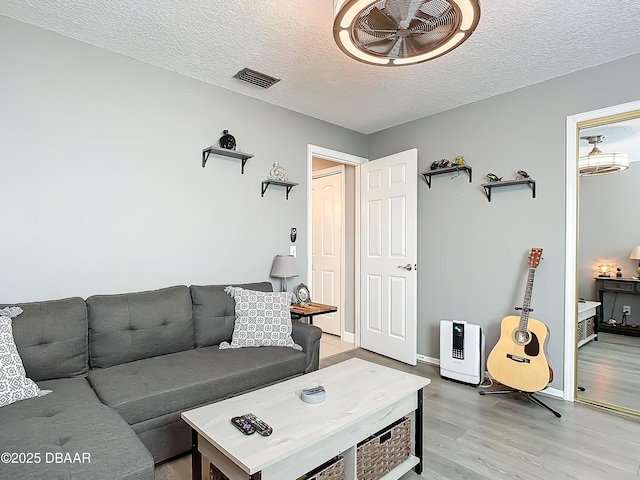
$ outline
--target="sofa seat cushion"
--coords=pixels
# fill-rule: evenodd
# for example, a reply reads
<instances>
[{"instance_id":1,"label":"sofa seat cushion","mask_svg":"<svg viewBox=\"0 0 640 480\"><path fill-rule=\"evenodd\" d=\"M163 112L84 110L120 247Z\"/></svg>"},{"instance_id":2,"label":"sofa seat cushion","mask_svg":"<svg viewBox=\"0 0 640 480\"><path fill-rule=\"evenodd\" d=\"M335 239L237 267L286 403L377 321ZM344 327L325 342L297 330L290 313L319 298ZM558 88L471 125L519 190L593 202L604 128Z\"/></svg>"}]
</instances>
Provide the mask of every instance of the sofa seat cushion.
<instances>
[{"instance_id":1,"label":"sofa seat cushion","mask_svg":"<svg viewBox=\"0 0 640 480\"><path fill-rule=\"evenodd\" d=\"M145 359L104 369L91 370L88 377L99 398L106 404L114 408L131 425L174 412L180 412L303 373L306 366L306 358L304 353L291 348L271 347L231 350L220 350L217 345Z\"/></svg>"},{"instance_id":2,"label":"sofa seat cushion","mask_svg":"<svg viewBox=\"0 0 640 480\"><path fill-rule=\"evenodd\" d=\"M27 452L39 455L39 462L32 456L33 463L0 463L0 480L35 479L63 479L108 478L116 480L154 480L154 467L151 455L125 421L112 409L102 404L84 378L45 381L41 382L41 387L53 390L51 395L26 400L0 408L0 423L2 427L0 438L0 450L4 452Z\"/></svg>"}]
</instances>

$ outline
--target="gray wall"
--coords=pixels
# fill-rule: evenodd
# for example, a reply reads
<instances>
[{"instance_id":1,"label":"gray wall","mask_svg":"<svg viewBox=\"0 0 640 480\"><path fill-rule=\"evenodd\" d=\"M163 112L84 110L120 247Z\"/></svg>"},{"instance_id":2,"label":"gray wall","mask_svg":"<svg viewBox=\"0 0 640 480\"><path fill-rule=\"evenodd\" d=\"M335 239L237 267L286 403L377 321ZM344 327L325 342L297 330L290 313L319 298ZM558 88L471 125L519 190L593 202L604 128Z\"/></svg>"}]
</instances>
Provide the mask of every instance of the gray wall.
<instances>
[{"instance_id":1,"label":"gray wall","mask_svg":"<svg viewBox=\"0 0 640 480\"><path fill-rule=\"evenodd\" d=\"M613 278L616 267L620 267L624 278L636 277L638 262L628 258L633 247L640 244L640 223L635 212L640 205L638 190L640 183L640 162L630 163L630 169L615 174L580 177L579 234L578 295L583 298L597 300L594 289L594 277L598 275L597 269L599 264L611 264ZM613 318L620 322L622 318L622 305L632 306L632 315L627 318L627 323L640 323L640 296L636 295L612 294L605 300L604 319Z\"/></svg>"},{"instance_id":2,"label":"gray wall","mask_svg":"<svg viewBox=\"0 0 640 480\"><path fill-rule=\"evenodd\" d=\"M522 304L527 272L527 255L532 247L544 248L544 258L537 270L532 300L534 311L530 316L546 323L551 333L548 350L556 374L551 387L563 389L565 226L565 171L566 141L565 122L568 115L589 111L638 99L637 77L640 73L640 56L636 55L415 121L369 136L369 158L373 159L414 147L418 149L419 171L427 170L432 161L462 155L473 169L473 183L469 185L466 174L452 180L446 175L433 178L431 190L421 179L418 192L418 352L429 357L439 357L439 320L444 319L459 319L482 325L485 331L488 352L499 338L499 324L503 317L515 313L513 307ZM485 175L491 172L506 179L513 178L519 169L525 169L537 183L537 199L532 199L528 186L495 188L491 204L487 200L480 185L486 181Z\"/></svg>"},{"instance_id":3,"label":"gray wall","mask_svg":"<svg viewBox=\"0 0 640 480\"><path fill-rule=\"evenodd\" d=\"M212 86L0 16L0 130L3 136L0 145L0 221L3 227L0 243L3 261L0 279L0 299L5 303L157 288L177 284L209 284L267 280L274 255L288 253L290 227L298 227L299 259L306 259L306 165L308 143L367 157L366 136ZM248 161L243 176L239 160L211 156L204 170L201 166L201 150L218 140L223 128L235 135L239 147L256 156ZM283 187L271 186L262 198L259 187L276 160L300 186L293 189L287 202ZM305 263L301 263L300 281L306 281ZM286 88L285 80L272 88Z\"/></svg>"}]
</instances>

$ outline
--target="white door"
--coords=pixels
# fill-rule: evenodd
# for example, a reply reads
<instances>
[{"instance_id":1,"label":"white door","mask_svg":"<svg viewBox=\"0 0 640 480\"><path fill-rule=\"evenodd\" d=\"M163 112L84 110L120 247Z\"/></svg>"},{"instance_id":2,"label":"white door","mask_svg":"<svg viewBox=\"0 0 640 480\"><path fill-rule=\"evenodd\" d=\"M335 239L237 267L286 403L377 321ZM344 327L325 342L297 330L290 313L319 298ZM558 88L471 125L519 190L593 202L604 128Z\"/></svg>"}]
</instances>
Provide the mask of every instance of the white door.
<instances>
[{"instance_id":1,"label":"white door","mask_svg":"<svg viewBox=\"0 0 640 480\"><path fill-rule=\"evenodd\" d=\"M341 298L342 286L343 190L344 166L339 166L313 172L312 189L312 287L311 298L313 302L322 303L339 307L337 312L313 317L313 323L327 333L341 336L342 324Z\"/></svg>"},{"instance_id":2,"label":"white door","mask_svg":"<svg viewBox=\"0 0 640 480\"><path fill-rule=\"evenodd\" d=\"M361 255L360 300L361 324L360 335L361 347L414 366L417 361L417 273L417 149L406 151L366 163L361 166L360 190L361 194Z\"/></svg>"}]
</instances>

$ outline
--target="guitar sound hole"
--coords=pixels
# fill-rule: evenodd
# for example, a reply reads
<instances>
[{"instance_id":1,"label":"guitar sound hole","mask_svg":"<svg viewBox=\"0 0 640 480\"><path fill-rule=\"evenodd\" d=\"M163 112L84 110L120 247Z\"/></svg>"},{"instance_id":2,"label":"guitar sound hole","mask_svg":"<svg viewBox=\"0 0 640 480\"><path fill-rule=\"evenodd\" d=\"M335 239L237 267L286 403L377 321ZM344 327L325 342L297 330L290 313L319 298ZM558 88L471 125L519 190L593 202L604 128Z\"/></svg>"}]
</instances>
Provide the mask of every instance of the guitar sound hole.
<instances>
[{"instance_id":1,"label":"guitar sound hole","mask_svg":"<svg viewBox=\"0 0 640 480\"><path fill-rule=\"evenodd\" d=\"M514 338L515 342L522 345L527 344L527 341L528 343L530 338L530 334L528 331L524 331L516 330L514 333Z\"/></svg>"}]
</instances>

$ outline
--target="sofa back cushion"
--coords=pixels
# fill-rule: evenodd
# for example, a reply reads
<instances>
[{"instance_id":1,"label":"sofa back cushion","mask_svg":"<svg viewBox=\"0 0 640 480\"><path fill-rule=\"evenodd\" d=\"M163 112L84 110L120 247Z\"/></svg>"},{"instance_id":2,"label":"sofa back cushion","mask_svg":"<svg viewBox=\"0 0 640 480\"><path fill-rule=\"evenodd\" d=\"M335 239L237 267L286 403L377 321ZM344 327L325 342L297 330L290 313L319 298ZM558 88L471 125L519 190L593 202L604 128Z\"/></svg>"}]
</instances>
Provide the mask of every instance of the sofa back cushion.
<instances>
[{"instance_id":1,"label":"sofa back cushion","mask_svg":"<svg viewBox=\"0 0 640 480\"><path fill-rule=\"evenodd\" d=\"M88 363L87 313L85 301L80 297L58 300L15 304L23 309L23 313L12 319L14 340L28 377L37 382L51 379L86 376L89 368ZM15 305L1 305L0 309L5 307Z\"/></svg>"},{"instance_id":2,"label":"sofa back cushion","mask_svg":"<svg viewBox=\"0 0 640 480\"><path fill-rule=\"evenodd\" d=\"M104 368L133 361L194 348L192 310L188 286L176 286L158 290L114 295L98 295L89 297L87 301L90 335L91 367L96 368Z\"/></svg>"},{"instance_id":3,"label":"sofa back cushion","mask_svg":"<svg viewBox=\"0 0 640 480\"><path fill-rule=\"evenodd\" d=\"M194 315L195 339L197 347L204 347L219 344L224 341L231 342L235 319L235 300L223 290L230 284L225 285L191 286L190 289ZM252 290L271 292L273 288L271 282L258 282L260 283L235 284L231 286Z\"/></svg>"}]
</instances>

